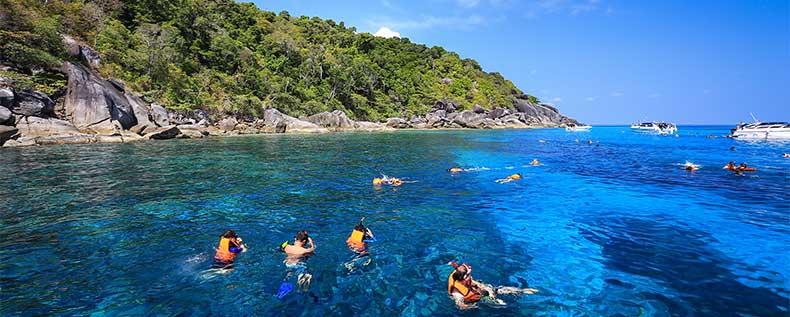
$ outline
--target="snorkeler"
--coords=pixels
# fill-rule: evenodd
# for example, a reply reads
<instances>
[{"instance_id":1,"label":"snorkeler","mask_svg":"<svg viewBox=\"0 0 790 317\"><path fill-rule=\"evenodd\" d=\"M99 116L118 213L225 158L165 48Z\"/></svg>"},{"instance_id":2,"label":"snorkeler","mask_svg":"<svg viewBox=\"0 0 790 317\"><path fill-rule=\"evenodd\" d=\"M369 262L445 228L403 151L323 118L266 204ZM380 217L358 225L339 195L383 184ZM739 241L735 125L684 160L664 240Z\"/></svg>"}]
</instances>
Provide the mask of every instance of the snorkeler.
<instances>
[{"instance_id":1,"label":"snorkeler","mask_svg":"<svg viewBox=\"0 0 790 317\"><path fill-rule=\"evenodd\" d=\"M699 166L690 162L686 162L684 166L684 170L691 171L695 171L699 169Z\"/></svg>"},{"instance_id":2,"label":"snorkeler","mask_svg":"<svg viewBox=\"0 0 790 317\"><path fill-rule=\"evenodd\" d=\"M451 173L456 173L463 172L463 169L459 167L451 167L453 168L449 168L447 171Z\"/></svg>"},{"instance_id":3,"label":"snorkeler","mask_svg":"<svg viewBox=\"0 0 790 317\"><path fill-rule=\"evenodd\" d=\"M736 168L737 173L738 172L753 172L757 170L756 168L751 168L747 166L747 163L743 162Z\"/></svg>"},{"instance_id":4,"label":"snorkeler","mask_svg":"<svg viewBox=\"0 0 790 317\"><path fill-rule=\"evenodd\" d=\"M366 217L362 217L359 222L352 231L351 235L347 238L346 242L349 248L353 251L358 254L367 254L367 244L376 241L375 237L370 229L366 227L363 223Z\"/></svg>"},{"instance_id":5,"label":"snorkeler","mask_svg":"<svg viewBox=\"0 0 790 317\"><path fill-rule=\"evenodd\" d=\"M449 275L447 289L449 294L453 299L459 309L477 308L476 303L480 301L498 306L506 306L504 302L496 297L496 295L515 294L535 294L539 290L532 288L520 288L504 286L496 287L473 280L471 275L472 267L465 263L460 265L454 262L448 262L456 269Z\"/></svg>"},{"instance_id":6,"label":"snorkeler","mask_svg":"<svg viewBox=\"0 0 790 317\"><path fill-rule=\"evenodd\" d=\"M541 165L540 164L540 163L537 159L533 159L530 164L530 165L535 166Z\"/></svg>"},{"instance_id":7,"label":"snorkeler","mask_svg":"<svg viewBox=\"0 0 790 317\"><path fill-rule=\"evenodd\" d=\"M732 161L728 163L722 168L724 169L732 171L736 171L737 169L737 168L734 161Z\"/></svg>"},{"instance_id":8,"label":"snorkeler","mask_svg":"<svg viewBox=\"0 0 790 317\"><path fill-rule=\"evenodd\" d=\"M785 158L790 158L790 153L783 153L782 157Z\"/></svg>"},{"instance_id":9,"label":"snorkeler","mask_svg":"<svg viewBox=\"0 0 790 317\"><path fill-rule=\"evenodd\" d=\"M399 186L405 183L404 181L398 178L388 176L384 175L383 174L381 178L374 178L372 182L374 186L388 185L395 186Z\"/></svg>"},{"instance_id":10,"label":"snorkeler","mask_svg":"<svg viewBox=\"0 0 790 317\"><path fill-rule=\"evenodd\" d=\"M246 252L248 248L242 242L242 238L238 236L233 230L226 230L220 237L219 245L216 251L212 268L228 269L232 269L234 259L239 253Z\"/></svg>"},{"instance_id":11,"label":"snorkeler","mask_svg":"<svg viewBox=\"0 0 790 317\"><path fill-rule=\"evenodd\" d=\"M495 181L498 183L507 183L516 180L520 180L522 177L523 176L519 173L515 174L513 174L507 177L508 178L498 179Z\"/></svg>"},{"instance_id":12,"label":"snorkeler","mask_svg":"<svg viewBox=\"0 0 790 317\"><path fill-rule=\"evenodd\" d=\"M307 267L305 261L307 257L315 252L316 246L312 239L309 235L307 231L303 230L296 233L293 245L289 245L287 241L283 242L280 248L286 255L284 262L285 265L289 270L284 280L286 280L295 273L297 274L297 283L301 289L306 291L310 286L312 276Z\"/></svg>"},{"instance_id":13,"label":"snorkeler","mask_svg":"<svg viewBox=\"0 0 790 317\"><path fill-rule=\"evenodd\" d=\"M362 217L359 222L354 228L346 241L349 248L354 254L350 260L344 263L344 266L348 271L353 272L358 265L366 266L371 263L371 259L369 256L368 247L368 243L375 242L376 239L371 230L363 224L365 217Z\"/></svg>"}]
</instances>

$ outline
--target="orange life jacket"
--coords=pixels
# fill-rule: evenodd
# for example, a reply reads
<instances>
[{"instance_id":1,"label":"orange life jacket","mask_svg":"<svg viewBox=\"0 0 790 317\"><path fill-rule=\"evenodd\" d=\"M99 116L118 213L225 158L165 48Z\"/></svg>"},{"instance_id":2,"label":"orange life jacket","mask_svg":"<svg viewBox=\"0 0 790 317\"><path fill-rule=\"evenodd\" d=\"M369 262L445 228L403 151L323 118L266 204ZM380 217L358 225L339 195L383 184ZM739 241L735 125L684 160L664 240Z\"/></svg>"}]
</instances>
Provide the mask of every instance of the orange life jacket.
<instances>
[{"instance_id":1,"label":"orange life jacket","mask_svg":"<svg viewBox=\"0 0 790 317\"><path fill-rule=\"evenodd\" d=\"M229 247L230 249L230 239L222 237L219 242L219 246L215 255L216 259L227 262L233 260L237 255L236 253L230 252Z\"/></svg>"},{"instance_id":2,"label":"orange life jacket","mask_svg":"<svg viewBox=\"0 0 790 317\"><path fill-rule=\"evenodd\" d=\"M354 229L346 242L349 247L355 249L361 249L365 248L366 244L366 243L363 242L364 237L364 233L361 231Z\"/></svg>"},{"instance_id":3,"label":"orange life jacket","mask_svg":"<svg viewBox=\"0 0 790 317\"><path fill-rule=\"evenodd\" d=\"M481 295L478 292L474 291L469 287L458 281L454 279L452 272L448 278L448 294L452 296L453 288L454 288L463 296L465 301L473 303L478 301L481 299Z\"/></svg>"}]
</instances>

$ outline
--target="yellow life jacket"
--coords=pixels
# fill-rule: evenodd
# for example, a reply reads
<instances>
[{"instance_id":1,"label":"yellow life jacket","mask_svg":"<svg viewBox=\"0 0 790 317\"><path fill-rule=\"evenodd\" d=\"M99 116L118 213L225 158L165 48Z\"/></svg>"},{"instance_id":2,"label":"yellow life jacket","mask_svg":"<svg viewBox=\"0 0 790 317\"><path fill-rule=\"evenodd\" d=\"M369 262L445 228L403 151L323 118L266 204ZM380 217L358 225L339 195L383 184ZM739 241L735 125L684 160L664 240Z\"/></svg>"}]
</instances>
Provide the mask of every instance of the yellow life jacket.
<instances>
[{"instance_id":1,"label":"yellow life jacket","mask_svg":"<svg viewBox=\"0 0 790 317\"><path fill-rule=\"evenodd\" d=\"M219 246L216 253L215 258L219 260L227 262L227 261L231 261L235 258L237 254L229 251L230 245L230 239L222 237L219 242Z\"/></svg>"},{"instance_id":2,"label":"yellow life jacket","mask_svg":"<svg viewBox=\"0 0 790 317\"><path fill-rule=\"evenodd\" d=\"M354 229L347 240L348 247L356 249L364 248L366 244L363 241L364 237L364 233L361 231Z\"/></svg>"},{"instance_id":3,"label":"yellow life jacket","mask_svg":"<svg viewBox=\"0 0 790 317\"><path fill-rule=\"evenodd\" d=\"M473 290L462 283L454 279L453 272L448 278L448 294L452 296L453 288L455 288L459 293L463 295L465 301L473 303L478 301L481 299L481 295Z\"/></svg>"}]
</instances>

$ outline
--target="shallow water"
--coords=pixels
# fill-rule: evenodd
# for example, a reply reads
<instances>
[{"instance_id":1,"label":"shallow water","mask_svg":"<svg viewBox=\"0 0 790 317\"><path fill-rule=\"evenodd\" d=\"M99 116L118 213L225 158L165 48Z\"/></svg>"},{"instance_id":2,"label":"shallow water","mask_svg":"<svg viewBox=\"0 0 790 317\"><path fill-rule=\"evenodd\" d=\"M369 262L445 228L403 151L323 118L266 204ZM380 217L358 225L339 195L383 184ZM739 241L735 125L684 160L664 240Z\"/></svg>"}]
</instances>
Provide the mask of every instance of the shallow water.
<instances>
[{"instance_id":1,"label":"shallow water","mask_svg":"<svg viewBox=\"0 0 790 317\"><path fill-rule=\"evenodd\" d=\"M504 296L507 308L484 307L460 314L583 316L787 316L790 293L790 159L782 159L781 152L790 152L790 143L746 142L705 136L725 134L728 127L680 127L680 138L632 133L627 127L596 127L590 132L569 133L558 129L530 130L397 132L312 135L267 135L109 145L57 146L0 150L0 205L2 244L0 251L0 314L5 315L207 315L458 315L446 293L447 261L465 261L473 265L475 278L491 284L539 288L540 294L524 296ZM278 245L302 228L311 232L319 250L307 263L314 275L311 293L293 293L281 300L274 297L286 271ZM238 257L234 272L209 278L207 273L219 235L227 228L235 229L251 249ZM371 245L372 263L350 272L342 265L353 256L343 242L362 215L379 240ZM397 188L374 189L369 181L381 173L414 181ZM759 171L740 177L720 169L728 160L745 161ZM520 171L525 179L499 185L493 180ZM703 166L693 174L680 169L687 160ZM453 176L444 170L453 166L476 169ZM528 166L531 159L539 159L543 166Z\"/></svg>"}]
</instances>

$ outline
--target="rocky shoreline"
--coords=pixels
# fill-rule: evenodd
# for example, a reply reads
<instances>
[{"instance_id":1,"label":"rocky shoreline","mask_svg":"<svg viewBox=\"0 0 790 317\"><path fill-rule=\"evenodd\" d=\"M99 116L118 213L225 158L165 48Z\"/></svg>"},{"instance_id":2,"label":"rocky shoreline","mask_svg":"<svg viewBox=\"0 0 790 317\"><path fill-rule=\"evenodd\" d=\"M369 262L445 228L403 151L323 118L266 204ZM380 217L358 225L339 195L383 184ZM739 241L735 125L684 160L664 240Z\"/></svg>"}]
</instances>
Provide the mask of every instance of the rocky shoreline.
<instances>
[{"instance_id":1,"label":"rocky shoreline","mask_svg":"<svg viewBox=\"0 0 790 317\"><path fill-rule=\"evenodd\" d=\"M184 113L170 111L143 96L128 91L123 83L115 80L102 78L94 69L101 62L97 54L89 47L80 45L66 37L64 43L73 56L82 62L64 62L60 69L52 70L66 75L68 83L64 91L51 96L39 91L17 88L13 79L0 76L0 146L7 147L59 144L118 143L179 138L202 138L212 136L271 133L317 133L411 129L488 129L560 127L577 124L576 120L563 116L552 105L531 103L527 95L514 95L511 101L513 107L498 107L488 110L476 104L473 109L460 111L457 102L445 99L438 99L427 114L408 118L391 118L384 122L353 121L342 111L323 112L304 118L296 118L283 113L273 107L264 108L262 118L241 118L229 115L213 117L201 110ZM13 67L0 65L0 70L9 70Z\"/></svg>"}]
</instances>

